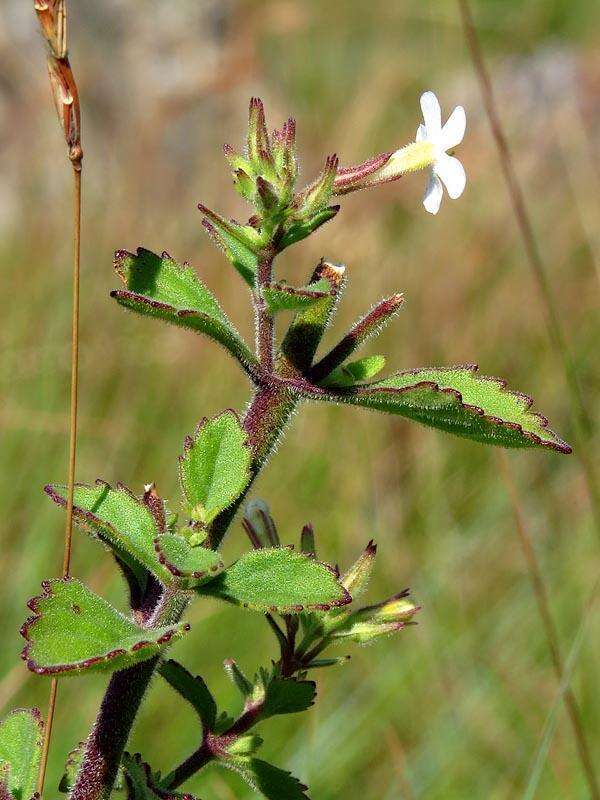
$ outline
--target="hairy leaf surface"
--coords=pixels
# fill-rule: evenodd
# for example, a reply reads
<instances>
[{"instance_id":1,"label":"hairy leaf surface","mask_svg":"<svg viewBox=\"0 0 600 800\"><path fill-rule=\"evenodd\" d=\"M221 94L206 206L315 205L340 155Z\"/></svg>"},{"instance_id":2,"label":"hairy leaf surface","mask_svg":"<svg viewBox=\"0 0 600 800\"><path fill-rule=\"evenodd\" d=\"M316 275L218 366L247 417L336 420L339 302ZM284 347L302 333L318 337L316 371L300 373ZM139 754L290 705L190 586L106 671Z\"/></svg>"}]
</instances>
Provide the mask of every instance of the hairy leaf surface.
<instances>
[{"instance_id":1,"label":"hairy leaf surface","mask_svg":"<svg viewBox=\"0 0 600 800\"><path fill-rule=\"evenodd\" d=\"M155 550L154 540L159 536L159 528L150 508L125 487L120 486L116 489L99 479L94 486L79 484L74 488L74 518L81 527L108 544L116 550L117 555L132 558L151 572L164 583L171 583L173 577L170 571L160 563ZM46 493L58 504L66 507L67 497L67 486L50 485L45 487Z\"/></svg>"},{"instance_id":2,"label":"hairy leaf surface","mask_svg":"<svg viewBox=\"0 0 600 800\"><path fill-rule=\"evenodd\" d=\"M11 795L18 800L29 800L35 795L42 747L44 725L38 709L18 709L13 711L0 722L0 767L4 773L2 776Z\"/></svg>"},{"instance_id":3,"label":"hairy leaf surface","mask_svg":"<svg viewBox=\"0 0 600 800\"><path fill-rule=\"evenodd\" d=\"M192 546L184 536L173 534L161 534L155 541L156 553L161 564L167 568L173 577L173 582L179 587L184 589L196 586L211 579L225 568L218 553L200 545Z\"/></svg>"},{"instance_id":4,"label":"hairy leaf surface","mask_svg":"<svg viewBox=\"0 0 600 800\"><path fill-rule=\"evenodd\" d=\"M87 671L116 671L151 658L189 630L189 625L181 623L158 628L142 629L74 578L62 578L43 582L43 594L32 599L28 605L34 613L22 626L21 633L27 642L21 654L30 670L41 675L67 676Z\"/></svg>"},{"instance_id":5,"label":"hairy leaf surface","mask_svg":"<svg viewBox=\"0 0 600 800\"><path fill-rule=\"evenodd\" d=\"M223 760L218 763L238 773L253 790L263 795L268 800L308 800L308 796L304 791L308 788L287 771L281 769L263 760L251 757L243 757L237 756Z\"/></svg>"},{"instance_id":6,"label":"hairy leaf surface","mask_svg":"<svg viewBox=\"0 0 600 800\"><path fill-rule=\"evenodd\" d=\"M432 427L480 442L514 448L545 447L564 453L571 453L571 448L548 428L548 421L543 415L529 411L533 401L528 396L508 390L503 380L479 376L475 364L448 368L426 368L397 373L383 380L347 390L327 391L321 398L401 415Z\"/></svg>"},{"instance_id":7,"label":"hairy leaf surface","mask_svg":"<svg viewBox=\"0 0 600 800\"><path fill-rule=\"evenodd\" d=\"M165 252L161 256L139 247L136 254L118 250L115 256L115 269L126 286L126 290L115 290L111 294L120 305L143 315L157 318L205 334L225 347L246 367L254 361L254 357L220 307L216 299L199 279L191 267L179 264Z\"/></svg>"},{"instance_id":8,"label":"hairy leaf surface","mask_svg":"<svg viewBox=\"0 0 600 800\"><path fill-rule=\"evenodd\" d=\"M247 435L234 411L228 410L210 420L203 420L193 436L186 439L184 453L179 459L180 480L183 493L190 506L193 518L207 525L222 511L234 502L242 493L248 484L251 476L250 470L252 455L251 449L247 441Z\"/></svg>"},{"instance_id":9,"label":"hairy leaf surface","mask_svg":"<svg viewBox=\"0 0 600 800\"><path fill-rule=\"evenodd\" d=\"M197 590L199 594L217 597L232 603L260 611L275 611L289 613L298 613L306 609L316 609L327 610L350 602L351 597L340 583L334 571L329 567L304 554L285 548L267 548L249 552L217 577Z\"/></svg>"}]
</instances>

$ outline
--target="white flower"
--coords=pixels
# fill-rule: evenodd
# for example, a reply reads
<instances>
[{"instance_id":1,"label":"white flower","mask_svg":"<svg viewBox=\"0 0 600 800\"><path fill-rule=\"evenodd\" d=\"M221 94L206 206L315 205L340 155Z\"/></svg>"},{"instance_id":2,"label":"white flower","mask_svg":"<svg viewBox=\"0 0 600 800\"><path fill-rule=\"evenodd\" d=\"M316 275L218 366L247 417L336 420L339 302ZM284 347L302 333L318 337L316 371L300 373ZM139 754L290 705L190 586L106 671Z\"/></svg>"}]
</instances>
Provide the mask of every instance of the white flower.
<instances>
[{"instance_id":1,"label":"white flower","mask_svg":"<svg viewBox=\"0 0 600 800\"><path fill-rule=\"evenodd\" d=\"M423 204L426 210L433 214L438 213L443 193L442 183L444 184L450 197L455 200L463 193L466 183L466 175L462 163L456 158L448 155L447 151L458 145L463 139L466 127L466 115L463 106L457 106L442 128L441 121L441 108L436 95L430 90L421 95L420 101L424 122L419 125L416 136L416 142L429 142L435 149L430 169L430 174L424 197Z\"/></svg>"}]
</instances>

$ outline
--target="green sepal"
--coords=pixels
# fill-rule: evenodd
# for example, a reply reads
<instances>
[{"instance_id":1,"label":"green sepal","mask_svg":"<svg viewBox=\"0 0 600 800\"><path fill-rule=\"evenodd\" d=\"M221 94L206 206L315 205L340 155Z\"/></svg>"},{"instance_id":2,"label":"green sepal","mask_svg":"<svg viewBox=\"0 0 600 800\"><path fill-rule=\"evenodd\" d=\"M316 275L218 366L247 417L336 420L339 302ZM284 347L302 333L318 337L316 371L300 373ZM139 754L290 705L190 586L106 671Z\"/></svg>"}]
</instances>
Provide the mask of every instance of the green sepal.
<instances>
[{"instance_id":1,"label":"green sepal","mask_svg":"<svg viewBox=\"0 0 600 800\"><path fill-rule=\"evenodd\" d=\"M212 419L205 419L200 422L193 437L186 437L183 455L179 457L179 471L181 487L191 511L191 518L207 526L222 511L231 505L243 492L250 481L252 453L246 434L235 412L231 410L227 410Z\"/></svg>"},{"instance_id":2,"label":"green sepal","mask_svg":"<svg viewBox=\"0 0 600 800\"><path fill-rule=\"evenodd\" d=\"M202 224L218 248L222 250L227 258L250 287L255 287L258 264L258 252L263 243L259 235L255 229L248 225L243 226L233 221L227 220L201 203L197 207L205 216Z\"/></svg>"},{"instance_id":3,"label":"green sepal","mask_svg":"<svg viewBox=\"0 0 600 800\"><path fill-rule=\"evenodd\" d=\"M307 218L292 222L278 244L278 249L281 251L307 237L313 233L320 227L335 217L340 209L340 205L335 205L318 211Z\"/></svg>"},{"instance_id":4,"label":"green sepal","mask_svg":"<svg viewBox=\"0 0 600 800\"><path fill-rule=\"evenodd\" d=\"M254 686L241 669L233 659L226 659L223 665L227 675L245 699L253 695Z\"/></svg>"},{"instance_id":5,"label":"green sepal","mask_svg":"<svg viewBox=\"0 0 600 800\"><path fill-rule=\"evenodd\" d=\"M274 314L284 311L298 311L309 307L319 300L333 297L334 292L327 280L321 279L308 286L296 288L283 283L277 283L267 284L262 290L263 295L270 313Z\"/></svg>"},{"instance_id":6,"label":"green sepal","mask_svg":"<svg viewBox=\"0 0 600 800\"><path fill-rule=\"evenodd\" d=\"M311 369L308 374L308 378L314 383L322 384L333 372L345 362L347 358L370 339L379 334L390 321L397 315L403 304L404 297L400 292L383 299L373 306L369 312L354 323L347 334L318 362Z\"/></svg>"},{"instance_id":7,"label":"green sepal","mask_svg":"<svg viewBox=\"0 0 600 800\"><path fill-rule=\"evenodd\" d=\"M246 369L255 362L253 355L220 307L216 299L188 265L180 265L165 252L160 256L143 248L138 248L136 254L121 250L115 253L115 268L127 289L114 291L110 294L121 305L142 315L160 319L206 335L226 348L239 362Z\"/></svg>"},{"instance_id":8,"label":"green sepal","mask_svg":"<svg viewBox=\"0 0 600 800\"><path fill-rule=\"evenodd\" d=\"M153 774L149 765L143 761L140 754L131 755L127 752L123 754L122 765L127 792L127 800L196 800L190 793L179 793L163 789L160 785L160 778Z\"/></svg>"},{"instance_id":9,"label":"green sepal","mask_svg":"<svg viewBox=\"0 0 600 800\"><path fill-rule=\"evenodd\" d=\"M295 204L298 208L297 215L301 217L312 216L323 209L328 203L332 197L335 179L339 165L339 158L334 154L327 157L324 168L317 178L308 186L303 190L295 200Z\"/></svg>"},{"instance_id":10,"label":"green sepal","mask_svg":"<svg viewBox=\"0 0 600 800\"><path fill-rule=\"evenodd\" d=\"M197 586L211 579L224 569L224 565L218 553L200 545L192 546L187 538L180 535L167 533L157 537L154 542L156 552L159 562L172 574L172 581L178 588L187 589Z\"/></svg>"},{"instance_id":11,"label":"green sepal","mask_svg":"<svg viewBox=\"0 0 600 800\"><path fill-rule=\"evenodd\" d=\"M39 710L34 709L17 709L8 714L0 723L0 762L1 778L12 797L16 800L29 800L35 796L42 749L44 725Z\"/></svg>"},{"instance_id":12,"label":"green sepal","mask_svg":"<svg viewBox=\"0 0 600 800\"><path fill-rule=\"evenodd\" d=\"M161 675L168 683L176 691L192 706L200 718L205 733L214 730L217 716L217 705L204 680L199 676L194 676L180 664L172 659L161 663L158 670Z\"/></svg>"},{"instance_id":13,"label":"green sepal","mask_svg":"<svg viewBox=\"0 0 600 800\"><path fill-rule=\"evenodd\" d=\"M288 329L282 342L277 364L279 371L285 374L292 369L304 374L310 367L320 342L329 324L344 286L344 277L345 267L322 260L315 269L308 287L311 288L325 280L330 285L330 294L297 313Z\"/></svg>"},{"instance_id":14,"label":"green sepal","mask_svg":"<svg viewBox=\"0 0 600 800\"><path fill-rule=\"evenodd\" d=\"M383 355L374 355L341 365L335 369L321 382L320 386L335 388L345 388L369 380L381 371L385 367L386 359Z\"/></svg>"},{"instance_id":15,"label":"green sepal","mask_svg":"<svg viewBox=\"0 0 600 800\"><path fill-rule=\"evenodd\" d=\"M37 674L60 677L92 671L110 672L123 669L153 657L186 633L190 626L184 623L156 628L141 628L74 578L67 577L42 582L43 594L29 601L28 606L35 613L22 625L21 634L27 640L21 656L29 669Z\"/></svg>"},{"instance_id":16,"label":"green sepal","mask_svg":"<svg viewBox=\"0 0 600 800\"><path fill-rule=\"evenodd\" d=\"M569 454L572 448L548 428L548 420L540 414L529 411L533 401L526 395L508 390L504 381L478 375L476 364L446 368L426 368L397 373L381 381L345 390L325 390L322 395L310 393L313 398L351 404L403 416L431 427L484 443L506 447L519 448L542 447Z\"/></svg>"},{"instance_id":17,"label":"green sepal","mask_svg":"<svg viewBox=\"0 0 600 800\"><path fill-rule=\"evenodd\" d=\"M237 772L253 790L269 800L308 800L308 796L304 791L308 788L288 772L262 760L251 757L231 756L215 763Z\"/></svg>"},{"instance_id":18,"label":"green sepal","mask_svg":"<svg viewBox=\"0 0 600 800\"><path fill-rule=\"evenodd\" d=\"M201 595L215 597L240 606L263 612L273 611L293 614L312 609L326 610L349 603L352 597L340 583L336 572L330 567L306 555L287 548L265 548L247 553L217 577L196 590Z\"/></svg>"},{"instance_id":19,"label":"green sepal","mask_svg":"<svg viewBox=\"0 0 600 800\"><path fill-rule=\"evenodd\" d=\"M161 532L158 522L151 509L128 489L119 483L115 489L99 478L94 486L78 484L74 487L74 501L73 516L79 526L108 546L135 571L140 564L164 583L172 583L172 573L160 563L155 550L154 542ZM67 487L58 485L47 485L44 490L54 502L66 508L67 501Z\"/></svg>"}]
</instances>

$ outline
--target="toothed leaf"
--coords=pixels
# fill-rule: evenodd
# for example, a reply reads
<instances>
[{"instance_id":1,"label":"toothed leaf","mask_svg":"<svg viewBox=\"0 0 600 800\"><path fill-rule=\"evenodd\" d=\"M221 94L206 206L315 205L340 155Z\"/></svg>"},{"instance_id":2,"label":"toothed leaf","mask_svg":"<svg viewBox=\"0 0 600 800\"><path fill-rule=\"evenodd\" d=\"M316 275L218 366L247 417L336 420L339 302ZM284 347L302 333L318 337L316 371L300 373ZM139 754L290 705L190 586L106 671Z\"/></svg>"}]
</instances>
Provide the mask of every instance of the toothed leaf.
<instances>
[{"instance_id":1,"label":"toothed leaf","mask_svg":"<svg viewBox=\"0 0 600 800\"><path fill-rule=\"evenodd\" d=\"M352 599L330 568L310 557L287 548L264 549L248 552L215 579L196 590L199 594L217 597L232 603L260 611L276 611L280 613L298 613L305 609L319 609L324 610L346 604Z\"/></svg>"},{"instance_id":2,"label":"toothed leaf","mask_svg":"<svg viewBox=\"0 0 600 800\"><path fill-rule=\"evenodd\" d=\"M204 681L200 676L194 676L180 664L172 659L160 664L159 671L163 678L192 706L199 716L205 731L213 731L215 725L217 713L217 706L215 701Z\"/></svg>"},{"instance_id":3,"label":"toothed leaf","mask_svg":"<svg viewBox=\"0 0 600 800\"><path fill-rule=\"evenodd\" d=\"M161 256L139 247L136 254L118 250L115 256L115 268L127 289L114 291L110 294L121 305L140 314L163 320L206 335L223 345L245 367L254 361L254 357L220 307L215 297L199 279L191 267L179 264L166 253Z\"/></svg>"},{"instance_id":4,"label":"toothed leaf","mask_svg":"<svg viewBox=\"0 0 600 800\"><path fill-rule=\"evenodd\" d=\"M528 396L506 390L504 381L478 376L476 365L455 367L420 369L397 373L383 380L352 389L327 392L322 398L347 403L403 416L450 433L484 443L516 448L543 447L570 454L571 448L547 427L547 421L542 415L529 411L532 401Z\"/></svg>"},{"instance_id":5,"label":"toothed leaf","mask_svg":"<svg viewBox=\"0 0 600 800\"><path fill-rule=\"evenodd\" d=\"M259 793L268 800L308 800L308 796L305 792L306 787L290 773L262 760L256 758L239 756L225 759L217 762L221 765L238 773L254 791Z\"/></svg>"},{"instance_id":6,"label":"toothed leaf","mask_svg":"<svg viewBox=\"0 0 600 800\"><path fill-rule=\"evenodd\" d=\"M386 361L385 357L380 355L376 355L363 358L356 361L345 364L333 370L325 380L321 382L321 386L336 388L348 387L368 380L376 375L384 368Z\"/></svg>"},{"instance_id":7,"label":"toothed leaf","mask_svg":"<svg viewBox=\"0 0 600 800\"><path fill-rule=\"evenodd\" d=\"M160 563L155 550L154 541L160 533L156 520L147 505L123 487L114 490L109 484L99 480L95 486L76 485L74 491L74 518L78 525L110 546L120 556L131 562L141 564L164 583L172 582L173 577L167 568ZM67 486L51 485L44 488L46 492L58 505L66 506L67 498Z\"/></svg>"},{"instance_id":8,"label":"toothed leaf","mask_svg":"<svg viewBox=\"0 0 600 800\"><path fill-rule=\"evenodd\" d=\"M205 216L203 223L204 227L217 247L223 251L225 255L249 286L254 288L258 266L258 259L257 250L260 244L257 232L249 226L243 226L225 219L215 212L200 203L199 208Z\"/></svg>"},{"instance_id":9,"label":"toothed leaf","mask_svg":"<svg viewBox=\"0 0 600 800\"><path fill-rule=\"evenodd\" d=\"M297 311L307 308L317 301L327 297L331 298L334 295L328 280L322 279L308 286L297 288L284 284L269 284L263 288L263 294L269 311L273 314L283 311Z\"/></svg>"},{"instance_id":10,"label":"toothed leaf","mask_svg":"<svg viewBox=\"0 0 600 800\"><path fill-rule=\"evenodd\" d=\"M179 588L191 588L209 580L225 568L218 553L200 545L192 546L185 536L173 534L164 534L155 539L155 548L160 561L169 571L173 577L173 581Z\"/></svg>"},{"instance_id":11,"label":"toothed leaf","mask_svg":"<svg viewBox=\"0 0 600 800\"><path fill-rule=\"evenodd\" d=\"M149 765L142 760L140 754L131 755L127 753L123 753L122 766L127 792L127 800L194 800L193 795L186 793L182 794L162 789L159 784Z\"/></svg>"},{"instance_id":12,"label":"toothed leaf","mask_svg":"<svg viewBox=\"0 0 600 800\"><path fill-rule=\"evenodd\" d=\"M0 766L3 781L11 796L19 800L29 800L35 795L43 741L43 723L38 709L17 709L8 714L0 723Z\"/></svg>"},{"instance_id":13,"label":"toothed leaf","mask_svg":"<svg viewBox=\"0 0 600 800\"><path fill-rule=\"evenodd\" d=\"M34 614L22 627L21 632L27 642L21 655L31 671L44 675L67 676L87 671L111 671L120 670L155 656L172 642L182 637L189 627L186 623L149 629L142 629L73 577L43 582L44 593L28 603Z\"/></svg>"},{"instance_id":14,"label":"toothed leaf","mask_svg":"<svg viewBox=\"0 0 600 800\"><path fill-rule=\"evenodd\" d=\"M232 411L226 411L212 419L203 421L198 428L193 438L187 438L183 456L179 458L181 487L190 508L193 519L208 524L222 511L233 503L242 493L250 481L251 450L247 440L247 436L236 414Z\"/></svg>"},{"instance_id":15,"label":"toothed leaf","mask_svg":"<svg viewBox=\"0 0 600 800\"><path fill-rule=\"evenodd\" d=\"M316 693L316 685L314 681L302 681L294 679L286 679L274 678L266 685L266 694L261 717L265 719L274 716L301 712L306 710L314 704Z\"/></svg>"}]
</instances>

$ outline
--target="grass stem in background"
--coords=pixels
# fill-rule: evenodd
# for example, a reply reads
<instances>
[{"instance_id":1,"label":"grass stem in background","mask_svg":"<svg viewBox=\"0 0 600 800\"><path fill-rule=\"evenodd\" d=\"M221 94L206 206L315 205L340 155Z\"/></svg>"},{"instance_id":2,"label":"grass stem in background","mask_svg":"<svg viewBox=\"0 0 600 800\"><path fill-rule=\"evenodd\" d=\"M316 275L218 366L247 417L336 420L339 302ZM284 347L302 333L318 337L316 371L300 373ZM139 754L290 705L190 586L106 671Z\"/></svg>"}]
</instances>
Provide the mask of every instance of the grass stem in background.
<instances>
[{"instance_id":1,"label":"grass stem in background","mask_svg":"<svg viewBox=\"0 0 600 800\"><path fill-rule=\"evenodd\" d=\"M600 796L597 777L582 722L578 704L572 689L565 679L565 670L560 648L558 632L553 618L545 583L527 526L516 486L511 475L507 454L499 450L498 459L514 517L515 526L535 595L538 611L545 634L553 666L572 728L581 764L585 774L592 800L598 800Z\"/></svg>"},{"instance_id":2,"label":"grass stem in background","mask_svg":"<svg viewBox=\"0 0 600 800\"><path fill-rule=\"evenodd\" d=\"M503 175L506 182L513 212L521 234L528 261L544 308L549 336L563 367L566 385L571 399L573 420L576 443L575 451L584 470L597 532L600 532L600 492L595 466L588 452L587 444L592 428L592 424L584 402L577 375L570 355L561 321L534 231L522 188L514 166L509 146L497 108L490 76L486 66L470 5L468 0L457 0L468 48L477 77L486 113L498 152Z\"/></svg>"},{"instance_id":3,"label":"grass stem in background","mask_svg":"<svg viewBox=\"0 0 600 800\"><path fill-rule=\"evenodd\" d=\"M67 24L65 0L35 0L34 6L42 32L47 43L47 64L53 97L60 124L66 141L73 174L73 235L71 342L71 360L67 510L63 556L63 575L68 576L70 569L72 542L73 500L76 464L78 389L79 338L80 256L81 244L81 183L82 159L80 109L78 91L69 62L67 46ZM38 794L43 793L57 697L57 681L54 677L51 684L37 787Z\"/></svg>"}]
</instances>

